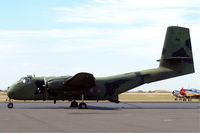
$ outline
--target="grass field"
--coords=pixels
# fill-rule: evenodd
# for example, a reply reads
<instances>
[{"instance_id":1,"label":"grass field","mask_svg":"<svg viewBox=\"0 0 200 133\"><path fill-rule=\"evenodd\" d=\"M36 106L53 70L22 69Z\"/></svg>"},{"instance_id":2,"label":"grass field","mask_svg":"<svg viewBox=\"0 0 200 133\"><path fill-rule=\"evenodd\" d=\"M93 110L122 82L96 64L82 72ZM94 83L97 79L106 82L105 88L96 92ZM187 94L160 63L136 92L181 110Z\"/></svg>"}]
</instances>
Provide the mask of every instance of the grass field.
<instances>
[{"instance_id":1,"label":"grass field","mask_svg":"<svg viewBox=\"0 0 200 133\"><path fill-rule=\"evenodd\" d=\"M175 96L174 98L171 93L124 93L120 95L119 96L119 100L122 102L183 102L181 101L174 101ZM6 102L7 97L5 93L1 92L0 93L0 102ZM198 102L199 102L199 100L194 99L191 101Z\"/></svg>"},{"instance_id":2,"label":"grass field","mask_svg":"<svg viewBox=\"0 0 200 133\"><path fill-rule=\"evenodd\" d=\"M0 102L2 102L6 101L7 96L6 95L5 93L1 92L0 93Z\"/></svg>"},{"instance_id":3,"label":"grass field","mask_svg":"<svg viewBox=\"0 0 200 133\"><path fill-rule=\"evenodd\" d=\"M174 95L173 97L171 93L124 93L119 96L120 100L121 101L125 101L130 102L128 101L133 102L131 101L140 102L157 102L170 101L174 101Z\"/></svg>"}]
</instances>

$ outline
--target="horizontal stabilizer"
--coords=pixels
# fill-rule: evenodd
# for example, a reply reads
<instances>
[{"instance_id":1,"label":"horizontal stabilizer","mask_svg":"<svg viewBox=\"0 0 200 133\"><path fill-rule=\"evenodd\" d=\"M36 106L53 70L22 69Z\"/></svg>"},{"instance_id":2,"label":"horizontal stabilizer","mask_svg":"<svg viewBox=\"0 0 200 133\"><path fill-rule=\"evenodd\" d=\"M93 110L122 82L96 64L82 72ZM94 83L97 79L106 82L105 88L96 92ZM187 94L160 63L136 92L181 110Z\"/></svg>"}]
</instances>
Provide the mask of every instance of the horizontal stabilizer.
<instances>
[{"instance_id":1,"label":"horizontal stabilizer","mask_svg":"<svg viewBox=\"0 0 200 133\"><path fill-rule=\"evenodd\" d=\"M191 57L170 57L166 58L162 59L162 60L166 60L171 61L169 60L174 61L178 61L185 60L189 60L193 61L193 58ZM159 62L161 61L161 58L160 60L156 60Z\"/></svg>"}]
</instances>

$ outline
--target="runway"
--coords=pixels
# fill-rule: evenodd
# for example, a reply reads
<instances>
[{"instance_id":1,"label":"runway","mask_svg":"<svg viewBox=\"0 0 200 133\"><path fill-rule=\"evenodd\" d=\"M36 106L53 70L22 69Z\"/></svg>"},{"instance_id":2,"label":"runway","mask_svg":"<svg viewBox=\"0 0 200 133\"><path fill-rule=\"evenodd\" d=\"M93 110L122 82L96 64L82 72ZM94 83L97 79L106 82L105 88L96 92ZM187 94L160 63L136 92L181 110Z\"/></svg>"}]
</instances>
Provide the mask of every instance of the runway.
<instances>
[{"instance_id":1,"label":"runway","mask_svg":"<svg viewBox=\"0 0 200 133\"><path fill-rule=\"evenodd\" d=\"M92 103L88 103L88 109L84 110L76 109L69 109L69 103L59 103L55 104L51 103L14 103L14 109L7 109L7 103L0 103L0 132L56 132L68 132L77 133L81 132L90 133L99 133L103 132L110 133L132 133L134 132L141 133L200 133L200 103L122 103L118 104L112 103L96 103Z\"/></svg>"}]
</instances>

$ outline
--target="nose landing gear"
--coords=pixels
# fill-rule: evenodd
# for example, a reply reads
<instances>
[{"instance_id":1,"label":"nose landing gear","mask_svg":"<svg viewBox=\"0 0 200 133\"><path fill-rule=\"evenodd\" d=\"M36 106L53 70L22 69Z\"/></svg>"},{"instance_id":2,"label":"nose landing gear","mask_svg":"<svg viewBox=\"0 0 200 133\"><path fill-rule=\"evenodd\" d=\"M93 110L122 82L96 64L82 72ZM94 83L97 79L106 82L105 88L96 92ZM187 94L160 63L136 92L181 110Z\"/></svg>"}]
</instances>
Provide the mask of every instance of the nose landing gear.
<instances>
[{"instance_id":1,"label":"nose landing gear","mask_svg":"<svg viewBox=\"0 0 200 133\"><path fill-rule=\"evenodd\" d=\"M9 99L9 104L8 102L7 106L9 109L13 108L14 105L13 104L11 101L11 99Z\"/></svg>"},{"instance_id":2,"label":"nose landing gear","mask_svg":"<svg viewBox=\"0 0 200 133\"><path fill-rule=\"evenodd\" d=\"M13 109L13 102L12 104L11 102L7 104L7 107L11 109L12 107Z\"/></svg>"}]
</instances>

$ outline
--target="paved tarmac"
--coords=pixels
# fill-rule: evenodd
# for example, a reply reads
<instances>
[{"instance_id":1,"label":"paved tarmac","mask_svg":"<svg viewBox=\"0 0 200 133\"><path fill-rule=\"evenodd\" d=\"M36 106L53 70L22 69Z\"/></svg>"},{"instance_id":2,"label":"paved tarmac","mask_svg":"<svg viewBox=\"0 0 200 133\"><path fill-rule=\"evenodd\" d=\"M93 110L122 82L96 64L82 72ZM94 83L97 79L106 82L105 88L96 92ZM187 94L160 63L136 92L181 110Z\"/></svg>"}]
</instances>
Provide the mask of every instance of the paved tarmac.
<instances>
[{"instance_id":1,"label":"paved tarmac","mask_svg":"<svg viewBox=\"0 0 200 133\"><path fill-rule=\"evenodd\" d=\"M15 103L13 109L7 109L7 103L0 103L0 133L9 132L43 132L68 132L77 133L81 132L88 133L135 133L200 133L200 103L122 103L118 104L112 103L88 103L89 109L84 110L76 109L69 109L69 103L59 103L55 104L51 103Z\"/></svg>"}]
</instances>

